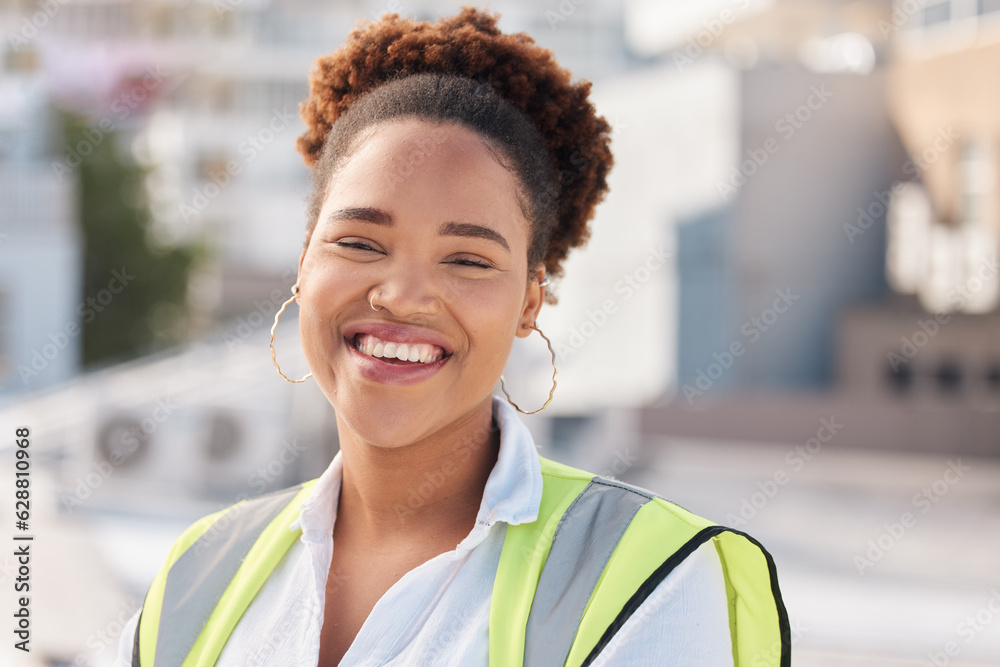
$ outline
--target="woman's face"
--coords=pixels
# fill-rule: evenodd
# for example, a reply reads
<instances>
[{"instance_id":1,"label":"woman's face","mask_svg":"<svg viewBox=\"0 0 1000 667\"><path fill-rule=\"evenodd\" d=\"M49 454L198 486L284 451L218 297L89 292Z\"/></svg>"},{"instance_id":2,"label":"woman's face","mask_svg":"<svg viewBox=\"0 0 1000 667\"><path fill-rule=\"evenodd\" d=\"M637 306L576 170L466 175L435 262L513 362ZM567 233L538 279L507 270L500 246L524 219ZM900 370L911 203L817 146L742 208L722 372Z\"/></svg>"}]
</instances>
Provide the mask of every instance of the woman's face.
<instances>
[{"instance_id":1,"label":"woman's face","mask_svg":"<svg viewBox=\"0 0 1000 667\"><path fill-rule=\"evenodd\" d=\"M515 177L500 164L475 132L455 123L434 124L413 118L388 121L370 128L362 145L334 177L299 268L300 331L306 357L313 376L343 421L364 441L377 446L400 447L471 419L491 393L508 358L514 335L527 336L541 306L544 288L526 280L529 225L518 206Z\"/></svg>"}]
</instances>

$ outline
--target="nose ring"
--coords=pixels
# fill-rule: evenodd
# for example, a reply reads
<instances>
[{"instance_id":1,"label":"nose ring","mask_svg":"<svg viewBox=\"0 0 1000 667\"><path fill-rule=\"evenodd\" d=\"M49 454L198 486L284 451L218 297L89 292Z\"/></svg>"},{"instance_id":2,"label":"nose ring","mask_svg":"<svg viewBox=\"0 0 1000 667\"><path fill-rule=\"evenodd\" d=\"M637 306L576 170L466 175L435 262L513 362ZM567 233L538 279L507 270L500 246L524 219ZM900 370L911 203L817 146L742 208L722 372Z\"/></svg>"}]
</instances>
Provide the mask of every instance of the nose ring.
<instances>
[{"instance_id":1,"label":"nose ring","mask_svg":"<svg viewBox=\"0 0 1000 667\"><path fill-rule=\"evenodd\" d=\"M373 310L378 311L382 310L382 308L377 308L375 307L373 302L374 298L374 294L373 294L370 299L370 304Z\"/></svg>"}]
</instances>

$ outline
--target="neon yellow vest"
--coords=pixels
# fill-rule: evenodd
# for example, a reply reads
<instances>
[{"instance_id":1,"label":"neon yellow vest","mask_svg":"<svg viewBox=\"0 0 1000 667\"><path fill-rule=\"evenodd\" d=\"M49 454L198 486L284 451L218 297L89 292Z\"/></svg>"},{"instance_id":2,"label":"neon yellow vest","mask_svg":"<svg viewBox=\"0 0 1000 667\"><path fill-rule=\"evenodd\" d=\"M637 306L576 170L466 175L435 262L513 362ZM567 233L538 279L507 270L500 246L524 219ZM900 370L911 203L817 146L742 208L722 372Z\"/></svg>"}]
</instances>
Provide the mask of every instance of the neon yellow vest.
<instances>
[{"instance_id":1,"label":"neon yellow vest","mask_svg":"<svg viewBox=\"0 0 1000 667\"><path fill-rule=\"evenodd\" d=\"M643 489L592 474L540 457L544 488L536 522L507 526L493 591L489 624L489 667L587 667L662 580L700 545L711 539L720 558L726 582L735 667L788 667L790 663L790 632L772 557L752 537L707 521ZM288 530L317 479L295 487L242 502L198 520L179 537L147 593L134 640L133 667L209 667L215 664L234 627L271 572L302 532Z\"/></svg>"}]
</instances>

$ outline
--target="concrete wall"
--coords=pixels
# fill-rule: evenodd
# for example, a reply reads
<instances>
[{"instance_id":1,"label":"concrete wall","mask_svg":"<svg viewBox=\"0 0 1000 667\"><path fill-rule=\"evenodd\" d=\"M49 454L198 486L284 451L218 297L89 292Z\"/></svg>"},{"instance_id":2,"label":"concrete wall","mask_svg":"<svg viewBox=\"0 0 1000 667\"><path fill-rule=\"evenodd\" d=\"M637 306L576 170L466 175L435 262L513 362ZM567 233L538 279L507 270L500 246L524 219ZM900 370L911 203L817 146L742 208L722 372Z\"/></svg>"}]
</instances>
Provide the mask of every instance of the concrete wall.
<instances>
[{"instance_id":1,"label":"concrete wall","mask_svg":"<svg viewBox=\"0 0 1000 667\"><path fill-rule=\"evenodd\" d=\"M763 65L743 73L741 98L743 150L739 158L742 165L765 150L767 160L760 167L742 169L749 174L736 199L729 251L732 259L735 308L730 326L730 339L747 344L748 352L734 368L740 386L755 389L821 387L832 382L835 320L839 309L848 304L879 299L885 292L885 207L879 203L903 167L907 156L889 119L885 95L886 73L880 68L868 75L813 73L798 65ZM864 209L873 212L873 220L859 237L846 234L844 226L856 224ZM776 302L783 290L795 299L784 314ZM753 321L759 317L767 330ZM777 307L778 317L767 311Z\"/></svg>"}]
</instances>

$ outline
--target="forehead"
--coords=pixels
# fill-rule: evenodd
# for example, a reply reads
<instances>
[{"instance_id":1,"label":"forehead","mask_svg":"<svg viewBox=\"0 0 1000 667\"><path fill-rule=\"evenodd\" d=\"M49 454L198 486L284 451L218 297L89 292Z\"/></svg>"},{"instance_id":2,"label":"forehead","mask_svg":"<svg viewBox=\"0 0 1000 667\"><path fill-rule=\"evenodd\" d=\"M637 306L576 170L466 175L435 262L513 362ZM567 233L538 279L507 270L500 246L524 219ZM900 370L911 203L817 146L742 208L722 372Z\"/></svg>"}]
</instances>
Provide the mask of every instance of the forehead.
<instances>
[{"instance_id":1,"label":"forehead","mask_svg":"<svg viewBox=\"0 0 1000 667\"><path fill-rule=\"evenodd\" d=\"M500 226L510 234L520 229L521 243L526 244L528 225L519 204L516 177L498 161L498 155L477 132L454 122L435 123L413 117L383 122L365 130L359 138L359 145L333 178L324 206L325 210L347 206L370 206L386 210L396 219L433 223L464 220Z\"/></svg>"},{"instance_id":2,"label":"forehead","mask_svg":"<svg viewBox=\"0 0 1000 667\"><path fill-rule=\"evenodd\" d=\"M471 167L491 155L487 148L487 140L475 131L457 122L451 121L432 121L428 119L407 117L392 119L373 124L360 132L350 163L358 158L369 160L385 157L403 157L405 161L415 166L428 162L431 167L436 163L459 162Z\"/></svg>"}]
</instances>

